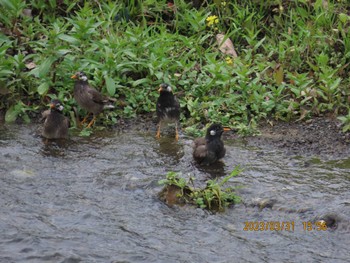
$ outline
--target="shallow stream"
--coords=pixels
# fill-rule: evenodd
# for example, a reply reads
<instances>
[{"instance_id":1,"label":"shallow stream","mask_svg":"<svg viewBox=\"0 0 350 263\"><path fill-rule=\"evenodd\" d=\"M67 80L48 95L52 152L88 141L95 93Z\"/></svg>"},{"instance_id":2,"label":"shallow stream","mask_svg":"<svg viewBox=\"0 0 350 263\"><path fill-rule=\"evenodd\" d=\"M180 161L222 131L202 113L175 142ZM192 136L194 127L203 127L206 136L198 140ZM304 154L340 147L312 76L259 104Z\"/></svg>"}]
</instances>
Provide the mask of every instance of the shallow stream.
<instances>
[{"instance_id":1,"label":"shallow stream","mask_svg":"<svg viewBox=\"0 0 350 263\"><path fill-rule=\"evenodd\" d=\"M0 127L0 262L210 262L350 262L350 159L323 159L316 156L291 156L279 150L268 150L257 147L250 147L242 140L225 140L227 154L221 171L200 170L192 164L191 146L192 138L181 137L178 143L168 136L158 141L152 132L124 131L105 131L96 133L89 138L73 137L66 143L53 143L45 144L41 138L35 135L37 127L33 125L12 125ZM159 200L157 194L163 188L157 184L170 171L180 171L184 174L190 173L200 182L217 175L228 175L237 164L244 170L239 176L230 180L229 184L238 187L237 193L243 201L221 213L214 214L198 208L169 206ZM294 231L279 230L245 231L246 222L264 222L293 223ZM318 230L315 224L312 231L305 230L305 225L325 215L334 215L337 219L334 229ZM263 202L272 203L261 210Z\"/></svg>"}]
</instances>

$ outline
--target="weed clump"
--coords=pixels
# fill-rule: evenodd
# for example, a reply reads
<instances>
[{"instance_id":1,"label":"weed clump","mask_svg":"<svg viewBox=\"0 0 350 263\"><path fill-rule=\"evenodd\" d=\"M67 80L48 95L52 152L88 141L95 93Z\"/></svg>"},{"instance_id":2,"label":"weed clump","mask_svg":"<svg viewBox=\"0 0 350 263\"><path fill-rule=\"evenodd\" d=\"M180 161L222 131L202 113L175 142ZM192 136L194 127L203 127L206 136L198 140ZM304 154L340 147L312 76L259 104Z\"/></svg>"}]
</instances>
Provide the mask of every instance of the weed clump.
<instances>
[{"instance_id":1,"label":"weed clump","mask_svg":"<svg viewBox=\"0 0 350 263\"><path fill-rule=\"evenodd\" d=\"M180 173L170 172L166 175L166 179L161 179L158 183L165 186L159 194L160 199L169 205L172 205L176 204L181 205L189 204L198 206L198 207L212 211L224 211L226 207L234 204L240 202L240 198L235 193L232 187L223 187L231 178L236 176L241 173L242 170L237 166L230 174L219 181L218 179L208 180L204 187L194 187L194 180L191 176L188 181L182 177Z\"/></svg>"}]
</instances>

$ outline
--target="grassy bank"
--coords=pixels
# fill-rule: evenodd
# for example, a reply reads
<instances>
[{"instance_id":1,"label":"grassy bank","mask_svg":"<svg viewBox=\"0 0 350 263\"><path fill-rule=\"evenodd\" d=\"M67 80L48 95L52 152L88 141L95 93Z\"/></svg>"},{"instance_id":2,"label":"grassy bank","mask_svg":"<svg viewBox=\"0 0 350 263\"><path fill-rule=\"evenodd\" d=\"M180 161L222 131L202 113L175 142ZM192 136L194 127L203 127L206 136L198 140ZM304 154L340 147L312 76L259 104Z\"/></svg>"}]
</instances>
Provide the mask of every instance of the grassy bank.
<instances>
[{"instance_id":1,"label":"grassy bank","mask_svg":"<svg viewBox=\"0 0 350 263\"><path fill-rule=\"evenodd\" d=\"M183 114L181 120L189 133L204 123L216 121L245 133L254 132L257 122L265 119L286 121L310 118L328 113L341 117L345 130L350 129L349 99L350 23L350 4L346 1L254 1L219 1L194 8L191 1L178 0L173 2L152 0L142 1L96 1L92 2L60 0L40 1L0 0L0 8L7 11L0 14L0 110L6 112L6 122L21 120L27 122L45 108L50 98L58 98L64 101L66 114L74 119L73 107L77 105L72 97L73 83L70 76L80 69L90 76L90 83L105 94L117 99L117 110L105 114L106 118L101 118L102 125L113 125L119 117L126 118L155 111L158 85L163 82L171 83L180 100ZM216 38L217 33L222 33L232 41L238 56L226 55L219 49Z\"/></svg>"}]
</instances>

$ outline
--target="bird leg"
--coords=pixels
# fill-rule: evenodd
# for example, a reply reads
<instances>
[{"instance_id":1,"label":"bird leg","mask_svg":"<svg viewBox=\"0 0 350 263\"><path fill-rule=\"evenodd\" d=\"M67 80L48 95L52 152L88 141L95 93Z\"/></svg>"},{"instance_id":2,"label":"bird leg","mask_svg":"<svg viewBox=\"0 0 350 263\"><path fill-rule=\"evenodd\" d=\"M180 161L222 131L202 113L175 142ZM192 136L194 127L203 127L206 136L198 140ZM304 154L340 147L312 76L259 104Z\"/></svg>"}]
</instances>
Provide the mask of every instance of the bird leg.
<instances>
[{"instance_id":1,"label":"bird leg","mask_svg":"<svg viewBox=\"0 0 350 263\"><path fill-rule=\"evenodd\" d=\"M159 139L160 137L160 133L161 125L159 122L157 129L156 138Z\"/></svg>"},{"instance_id":2,"label":"bird leg","mask_svg":"<svg viewBox=\"0 0 350 263\"><path fill-rule=\"evenodd\" d=\"M178 130L178 126L176 122L175 124L175 138L177 142L179 138Z\"/></svg>"},{"instance_id":3,"label":"bird leg","mask_svg":"<svg viewBox=\"0 0 350 263\"><path fill-rule=\"evenodd\" d=\"M90 113L88 113L81 122L81 125L85 123L87 119L90 115Z\"/></svg>"},{"instance_id":4,"label":"bird leg","mask_svg":"<svg viewBox=\"0 0 350 263\"><path fill-rule=\"evenodd\" d=\"M95 123L96 117L95 115L88 125L87 128L89 128Z\"/></svg>"}]
</instances>

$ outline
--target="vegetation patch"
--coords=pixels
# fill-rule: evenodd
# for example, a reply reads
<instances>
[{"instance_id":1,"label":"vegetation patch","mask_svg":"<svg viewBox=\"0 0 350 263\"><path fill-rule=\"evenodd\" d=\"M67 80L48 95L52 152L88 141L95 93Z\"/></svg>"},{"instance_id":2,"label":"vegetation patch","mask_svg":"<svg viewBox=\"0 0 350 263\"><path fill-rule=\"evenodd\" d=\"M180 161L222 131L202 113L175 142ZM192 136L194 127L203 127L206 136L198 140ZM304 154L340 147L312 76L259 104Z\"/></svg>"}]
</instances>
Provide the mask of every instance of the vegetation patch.
<instances>
[{"instance_id":1,"label":"vegetation patch","mask_svg":"<svg viewBox=\"0 0 350 263\"><path fill-rule=\"evenodd\" d=\"M240 202L240 198L235 193L233 187L224 187L232 177L235 177L243 171L237 166L231 173L231 174L221 179L222 180L216 179L206 181L206 185L200 188L194 186L194 179L192 176L187 180L178 173L174 172L170 172L166 175L166 179L160 180L158 183L165 186L159 194L160 199L169 205L179 204L178 205L190 204L198 206L198 207L212 211L224 211L225 208L236 203Z\"/></svg>"},{"instance_id":2,"label":"vegetation patch","mask_svg":"<svg viewBox=\"0 0 350 263\"><path fill-rule=\"evenodd\" d=\"M73 127L75 102L72 96L73 83L69 76L78 71L85 71L93 87L116 100L117 110L104 113L104 117L99 120L101 126L117 124L119 118L129 118L155 111L158 84L165 82L169 83L179 98L182 110L181 123L191 131L198 129L203 123L219 122L244 134L256 133L257 123L262 120L275 121L303 120L328 113L335 114L344 125L344 131L348 131L350 119L349 111L350 15L350 6L347 0L331 1L324 0L304 1L221 1L160 1L156 0L138 1L92 1L69 0L36 1L0 0L0 8L7 11L0 13L0 112L4 111L6 122L20 121L29 122L43 110L51 99L60 99L65 106L65 114L70 117ZM228 38L232 44L230 53L221 46ZM83 115L82 109L77 108L79 115Z\"/></svg>"}]
</instances>

